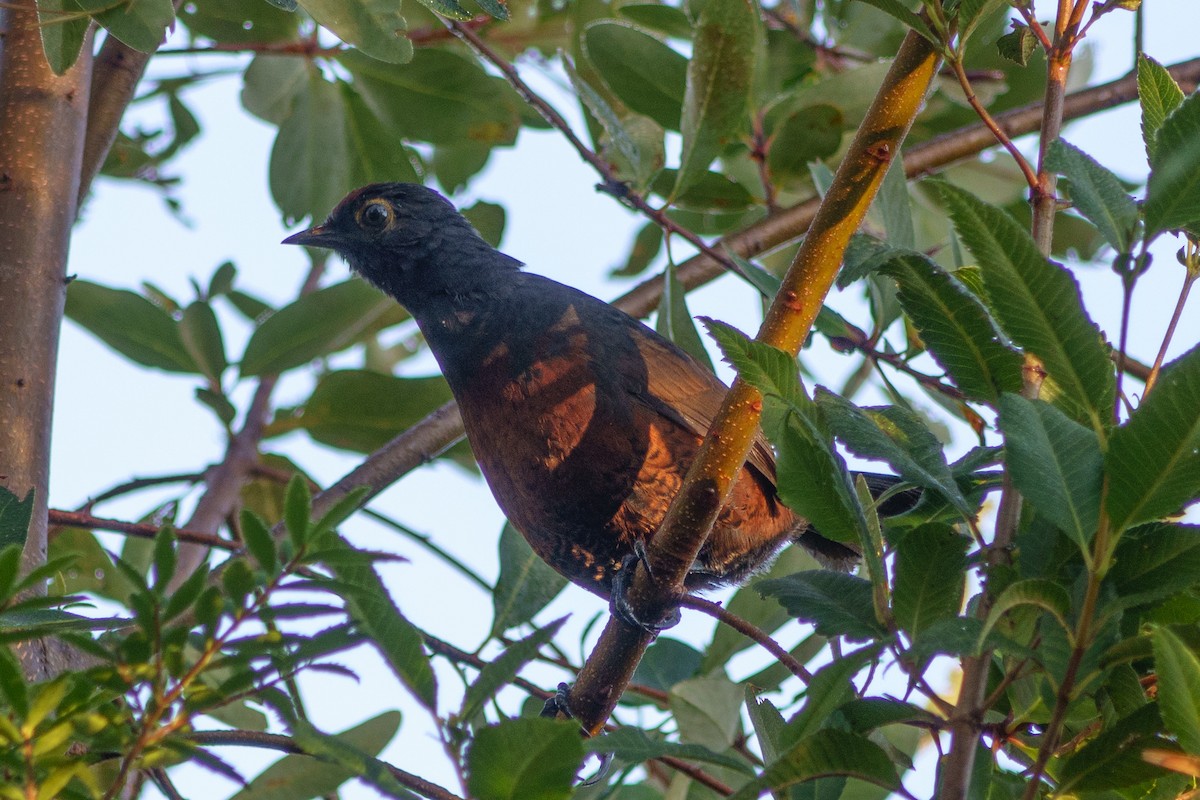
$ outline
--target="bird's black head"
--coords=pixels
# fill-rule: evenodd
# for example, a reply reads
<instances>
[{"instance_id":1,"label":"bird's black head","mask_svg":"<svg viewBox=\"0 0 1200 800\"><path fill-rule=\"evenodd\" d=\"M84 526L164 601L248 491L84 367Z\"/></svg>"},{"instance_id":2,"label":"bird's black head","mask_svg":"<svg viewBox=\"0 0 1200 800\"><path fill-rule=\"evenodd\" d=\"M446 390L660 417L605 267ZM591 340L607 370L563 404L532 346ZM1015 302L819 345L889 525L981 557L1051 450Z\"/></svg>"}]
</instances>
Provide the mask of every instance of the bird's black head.
<instances>
[{"instance_id":1,"label":"bird's black head","mask_svg":"<svg viewBox=\"0 0 1200 800\"><path fill-rule=\"evenodd\" d=\"M519 267L521 263L499 252L486 243L452 204L437 192L419 184L387 183L367 185L348 194L321 224L286 238L283 243L329 248L343 256L352 269L408 306L425 295L462 294L491 290L499 276Z\"/></svg>"}]
</instances>

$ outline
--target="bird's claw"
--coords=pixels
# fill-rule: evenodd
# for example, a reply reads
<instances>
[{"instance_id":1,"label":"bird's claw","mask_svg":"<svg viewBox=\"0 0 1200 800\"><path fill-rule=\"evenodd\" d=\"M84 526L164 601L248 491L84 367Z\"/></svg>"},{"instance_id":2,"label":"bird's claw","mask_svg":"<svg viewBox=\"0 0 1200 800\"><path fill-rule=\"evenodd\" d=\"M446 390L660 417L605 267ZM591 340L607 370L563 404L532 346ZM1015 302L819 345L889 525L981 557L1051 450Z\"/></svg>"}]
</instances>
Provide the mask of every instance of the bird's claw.
<instances>
[{"instance_id":1,"label":"bird's claw","mask_svg":"<svg viewBox=\"0 0 1200 800\"><path fill-rule=\"evenodd\" d=\"M649 574L653 574L642 542L638 541L634 543L634 552L623 559L621 568L614 573L611 590L610 609L612 614L631 626L655 635L678 624L682 618L679 609L675 607L662 619L652 622L640 619L634 611L628 599L629 581L637 564L640 562Z\"/></svg>"},{"instance_id":2,"label":"bird's claw","mask_svg":"<svg viewBox=\"0 0 1200 800\"><path fill-rule=\"evenodd\" d=\"M560 682L553 696L546 700L540 715L545 718L554 719L563 716L569 719L575 719L569 707L569 699L570 685L565 682Z\"/></svg>"}]
</instances>

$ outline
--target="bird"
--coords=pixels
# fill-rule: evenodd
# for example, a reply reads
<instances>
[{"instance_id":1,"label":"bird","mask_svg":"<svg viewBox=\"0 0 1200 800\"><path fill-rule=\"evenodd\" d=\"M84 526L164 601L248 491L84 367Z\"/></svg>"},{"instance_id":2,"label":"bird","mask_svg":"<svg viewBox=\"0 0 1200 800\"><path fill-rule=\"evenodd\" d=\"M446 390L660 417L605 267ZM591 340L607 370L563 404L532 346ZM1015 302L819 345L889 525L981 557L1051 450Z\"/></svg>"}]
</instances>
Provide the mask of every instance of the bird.
<instances>
[{"instance_id":1,"label":"bird","mask_svg":"<svg viewBox=\"0 0 1200 800\"><path fill-rule=\"evenodd\" d=\"M610 601L659 527L728 389L711 371L637 319L591 295L522 268L523 263L489 245L444 196L421 184L379 183L351 191L322 223L288 237L282 243L332 249L343 257L352 271L400 303L413 316L459 405L468 442L499 507L539 557L572 582ZM827 567L847 570L860 556L854 546L826 538L778 499L774 451L760 431L728 498L683 585L688 592L741 583L769 566L783 546L798 542ZM898 482L895 477L870 475L867 480L880 492Z\"/></svg>"}]
</instances>

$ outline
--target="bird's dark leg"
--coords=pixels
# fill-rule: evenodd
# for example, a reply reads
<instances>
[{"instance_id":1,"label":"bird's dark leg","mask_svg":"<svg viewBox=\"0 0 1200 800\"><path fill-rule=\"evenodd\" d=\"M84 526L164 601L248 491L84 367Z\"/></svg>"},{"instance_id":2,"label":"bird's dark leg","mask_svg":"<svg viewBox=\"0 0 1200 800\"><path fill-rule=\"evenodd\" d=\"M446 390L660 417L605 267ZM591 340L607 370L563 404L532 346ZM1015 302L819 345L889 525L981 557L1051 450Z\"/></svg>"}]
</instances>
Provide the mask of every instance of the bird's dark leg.
<instances>
[{"instance_id":1,"label":"bird's dark leg","mask_svg":"<svg viewBox=\"0 0 1200 800\"><path fill-rule=\"evenodd\" d=\"M674 607L663 619L653 622L641 620L634 612L628 598L629 582L638 563L641 563L648 573L652 573L646 554L644 544L640 541L635 541L633 548L634 552L623 559L621 568L615 572L612 579L610 609L613 615L630 625L655 635L663 630L673 627L679 623L681 616L678 607Z\"/></svg>"},{"instance_id":2,"label":"bird's dark leg","mask_svg":"<svg viewBox=\"0 0 1200 800\"><path fill-rule=\"evenodd\" d=\"M555 694L547 700L540 715L546 718L554 719L561 715L574 720L568 701L570 687L569 683L561 682L557 687ZM599 752L595 754L599 761L596 773L591 777L579 781L578 786L590 786L595 784L603 778L612 764L614 757L613 752Z\"/></svg>"}]
</instances>

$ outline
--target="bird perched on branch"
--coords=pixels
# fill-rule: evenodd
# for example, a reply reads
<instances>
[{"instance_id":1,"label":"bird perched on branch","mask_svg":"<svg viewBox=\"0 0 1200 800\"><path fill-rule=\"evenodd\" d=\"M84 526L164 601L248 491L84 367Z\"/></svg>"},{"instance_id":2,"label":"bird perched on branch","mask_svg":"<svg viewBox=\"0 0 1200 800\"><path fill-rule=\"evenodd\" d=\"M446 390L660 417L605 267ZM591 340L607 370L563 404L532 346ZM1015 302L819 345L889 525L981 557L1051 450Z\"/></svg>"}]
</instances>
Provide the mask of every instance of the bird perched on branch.
<instances>
[{"instance_id":1,"label":"bird perched on branch","mask_svg":"<svg viewBox=\"0 0 1200 800\"><path fill-rule=\"evenodd\" d=\"M342 255L354 271L398 301L416 320L456 398L472 450L501 509L541 558L574 583L609 598L615 576L630 568L632 555L655 534L728 388L683 351L634 318L592 296L542 276L520 271L522 263L488 245L444 197L421 185L394 183L365 186L347 195L323 223L284 239L284 243L330 248ZM852 547L824 538L777 499L774 454L760 434L685 584L689 590L739 583L768 565L782 547L796 541L829 566L847 568L859 555ZM894 478L870 476L881 492Z\"/></svg>"}]
</instances>

